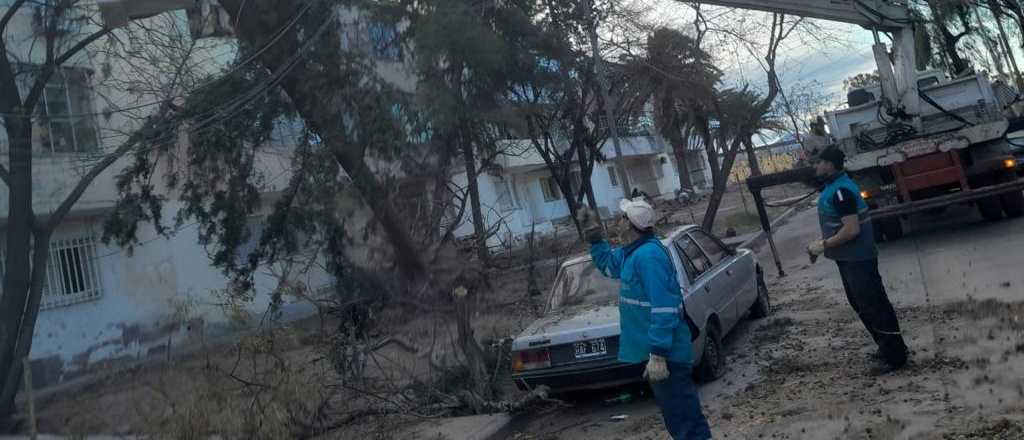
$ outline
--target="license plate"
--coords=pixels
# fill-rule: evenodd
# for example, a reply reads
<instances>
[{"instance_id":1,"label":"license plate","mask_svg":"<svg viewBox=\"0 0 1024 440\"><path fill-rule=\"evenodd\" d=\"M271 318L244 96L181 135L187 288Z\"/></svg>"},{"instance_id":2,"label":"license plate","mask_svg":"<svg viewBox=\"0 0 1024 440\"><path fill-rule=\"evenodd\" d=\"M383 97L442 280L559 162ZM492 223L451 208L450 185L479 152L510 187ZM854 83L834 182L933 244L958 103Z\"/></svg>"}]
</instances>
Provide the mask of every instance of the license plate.
<instances>
[{"instance_id":1,"label":"license plate","mask_svg":"<svg viewBox=\"0 0 1024 440\"><path fill-rule=\"evenodd\" d=\"M587 358L605 355L607 354L607 348L605 338L574 343L575 357L576 359Z\"/></svg>"}]
</instances>

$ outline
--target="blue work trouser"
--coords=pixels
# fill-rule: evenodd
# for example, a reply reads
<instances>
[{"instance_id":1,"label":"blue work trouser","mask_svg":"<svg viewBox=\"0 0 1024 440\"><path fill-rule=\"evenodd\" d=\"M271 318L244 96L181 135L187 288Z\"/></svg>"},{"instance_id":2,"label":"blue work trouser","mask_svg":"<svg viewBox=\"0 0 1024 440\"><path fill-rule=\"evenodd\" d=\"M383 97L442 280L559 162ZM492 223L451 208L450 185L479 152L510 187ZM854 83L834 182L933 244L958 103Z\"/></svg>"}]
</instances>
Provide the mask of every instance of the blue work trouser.
<instances>
[{"instance_id":1,"label":"blue work trouser","mask_svg":"<svg viewBox=\"0 0 1024 440\"><path fill-rule=\"evenodd\" d=\"M877 345L886 362L897 367L903 366L907 360L907 348L901 334L898 320L887 294L878 270L878 259L870 259L861 261L837 261L837 263L848 300Z\"/></svg>"},{"instance_id":2,"label":"blue work trouser","mask_svg":"<svg viewBox=\"0 0 1024 440\"><path fill-rule=\"evenodd\" d=\"M704 440L711 439L710 427L702 411L698 393L692 379L691 365L683 363L670 363L668 365L670 376L665 380L651 384L656 402L661 411L666 428L674 440Z\"/></svg>"}]
</instances>

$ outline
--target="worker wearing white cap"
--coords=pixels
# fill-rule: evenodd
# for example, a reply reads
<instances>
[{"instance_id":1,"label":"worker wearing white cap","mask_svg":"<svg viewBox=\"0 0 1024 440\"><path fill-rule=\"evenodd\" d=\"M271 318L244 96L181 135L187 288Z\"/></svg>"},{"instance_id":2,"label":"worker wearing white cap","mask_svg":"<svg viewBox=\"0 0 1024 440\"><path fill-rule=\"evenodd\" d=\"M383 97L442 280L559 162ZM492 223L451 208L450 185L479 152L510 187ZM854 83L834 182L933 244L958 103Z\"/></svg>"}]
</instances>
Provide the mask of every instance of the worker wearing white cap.
<instances>
[{"instance_id":1,"label":"worker wearing white cap","mask_svg":"<svg viewBox=\"0 0 1024 440\"><path fill-rule=\"evenodd\" d=\"M654 231L655 211L643 198L622 199L620 207L633 239L632 243L624 247L614 248L608 243L595 213L587 208L580 211L580 220L590 244L594 264L604 275L621 281L619 294L620 334L618 358L621 362L635 364L646 363L644 376L650 383L666 427L673 439L702 440L711 438L710 429L701 409L699 398L692 380L692 341L699 331L686 317L680 288L673 263Z\"/></svg>"}]
</instances>

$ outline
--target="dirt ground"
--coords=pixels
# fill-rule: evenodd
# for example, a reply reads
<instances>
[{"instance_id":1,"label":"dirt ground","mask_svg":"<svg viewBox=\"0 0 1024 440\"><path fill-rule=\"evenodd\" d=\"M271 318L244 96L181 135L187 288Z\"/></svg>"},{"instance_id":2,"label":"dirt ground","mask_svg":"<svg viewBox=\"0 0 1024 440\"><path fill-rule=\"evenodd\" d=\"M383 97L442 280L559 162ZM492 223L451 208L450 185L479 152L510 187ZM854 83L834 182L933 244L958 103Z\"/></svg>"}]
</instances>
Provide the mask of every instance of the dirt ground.
<instances>
[{"instance_id":1,"label":"dirt ground","mask_svg":"<svg viewBox=\"0 0 1024 440\"><path fill-rule=\"evenodd\" d=\"M1024 302L1021 284L1014 284L1020 272L1007 268L1000 274L972 278L965 272L956 296L927 295L949 287L934 283L962 269L955 259L927 260L944 252L964 254L988 240L1022 242L1023 219L990 225L968 222L951 229L919 232L904 241L882 246L883 273L913 356L908 368L885 376L871 376L869 355L875 347L847 302L832 265L821 262L811 266L801 252L817 220L812 212L803 212L778 231L777 238L789 276L769 279L775 311L769 319L743 322L727 340L729 371L721 380L700 387L705 410L716 438L749 439L1024 439ZM642 390L614 390L573 400L574 408L523 415L507 433L507 439L666 439L656 406ZM1022 267L1024 256L1020 252L990 255L1010 267ZM601 401L625 391L635 396L631 404L605 406ZM908 268L916 254L921 267ZM613 416L626 416L624 421L611 421Z\"/></svg>"},{"instance_id":2,"label":"dirt ground","mask_svg":"<svg viewBox=\"0 0 1024 440\"><path fill-rule=\"evenodd\" d=\"M979 301L912 302L897 305L915 359L909 369L884 378L867 376L870 342L844 298L836 277L823 262L809 267L801 250L808 232L816 230L816 218L802 213L777 232L789 276L770 280L776 312L769 320L743 322L728 339L730 370L723 379L700 387L716 438L942 438L1017 438L1024 419L1024 346L1021 336L1024 326L1021 306ZM40 430L57 434L156 434L178 438L197 438L233 423L228 429L239 434L256 422L263 438L281 438L283 421L294 414L337 419L382 406L384 401L354 389L341 389L331 358L317 339L319 325L336 326L338 322L313 319L289 326L272 340L250 336L237 344L214 347L170 363L110 373L91 386L39 402ZM617 389L570 398L571 408L544 405L517 417L506 439L665 439L656 407L642 389L631 388L632 403L606 406L602 402L623 392ZM545 243L537 252L533 275L542 294L531 296L529 290L530 267L519 258L496 260L503 267L492 270L492 289L477 296L474 331L485 347L515 335L537 318L559 262L584 250L581 243L565 240ZM387 311L376 317L378 335L392 335L416 347L438 347L432 360L393 344L379 349L367 362L375 380L386 381L399 377L421 377L454 343L454 327L433 314ZM318 438L393 438L423 415L407 417L369 413L343 428ZM740 235L757 229L746 214L738 192L727 195L717 223L735 227ZM802 188L782 188L766 195L770 201L799 195ZM673 211L668 226L691 223L687 209ZM509 380L500 384L509 400L521 396ZM236 356L239 345L261 356ZM894 288L912 291L914 282L902 282ZM625 422L608 421L613 415L627 415ZM775 216L786 208L772 208Z\"/></svg>"}]
</instances>

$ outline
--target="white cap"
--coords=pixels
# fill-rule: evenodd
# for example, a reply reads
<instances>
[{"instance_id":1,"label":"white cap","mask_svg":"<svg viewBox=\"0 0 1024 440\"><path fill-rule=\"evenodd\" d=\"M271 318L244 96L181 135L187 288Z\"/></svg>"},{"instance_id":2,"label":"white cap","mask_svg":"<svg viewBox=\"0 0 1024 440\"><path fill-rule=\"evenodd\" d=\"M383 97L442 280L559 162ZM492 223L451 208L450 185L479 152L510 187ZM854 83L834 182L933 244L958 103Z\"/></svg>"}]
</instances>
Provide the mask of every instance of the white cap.
<instances>
[{"instance_id":1,"label":"white cap","mask_svg":"<svg viewBox=\"0 0 1024 440\"><path fill-rule=\"evenodd\" d=\"M631 223L638 229L645 230L654 226L655 222L655 215L653 207L641 197L633 199L622 199L619 204L620 209Z\"/></svg>"}]
</instances>

